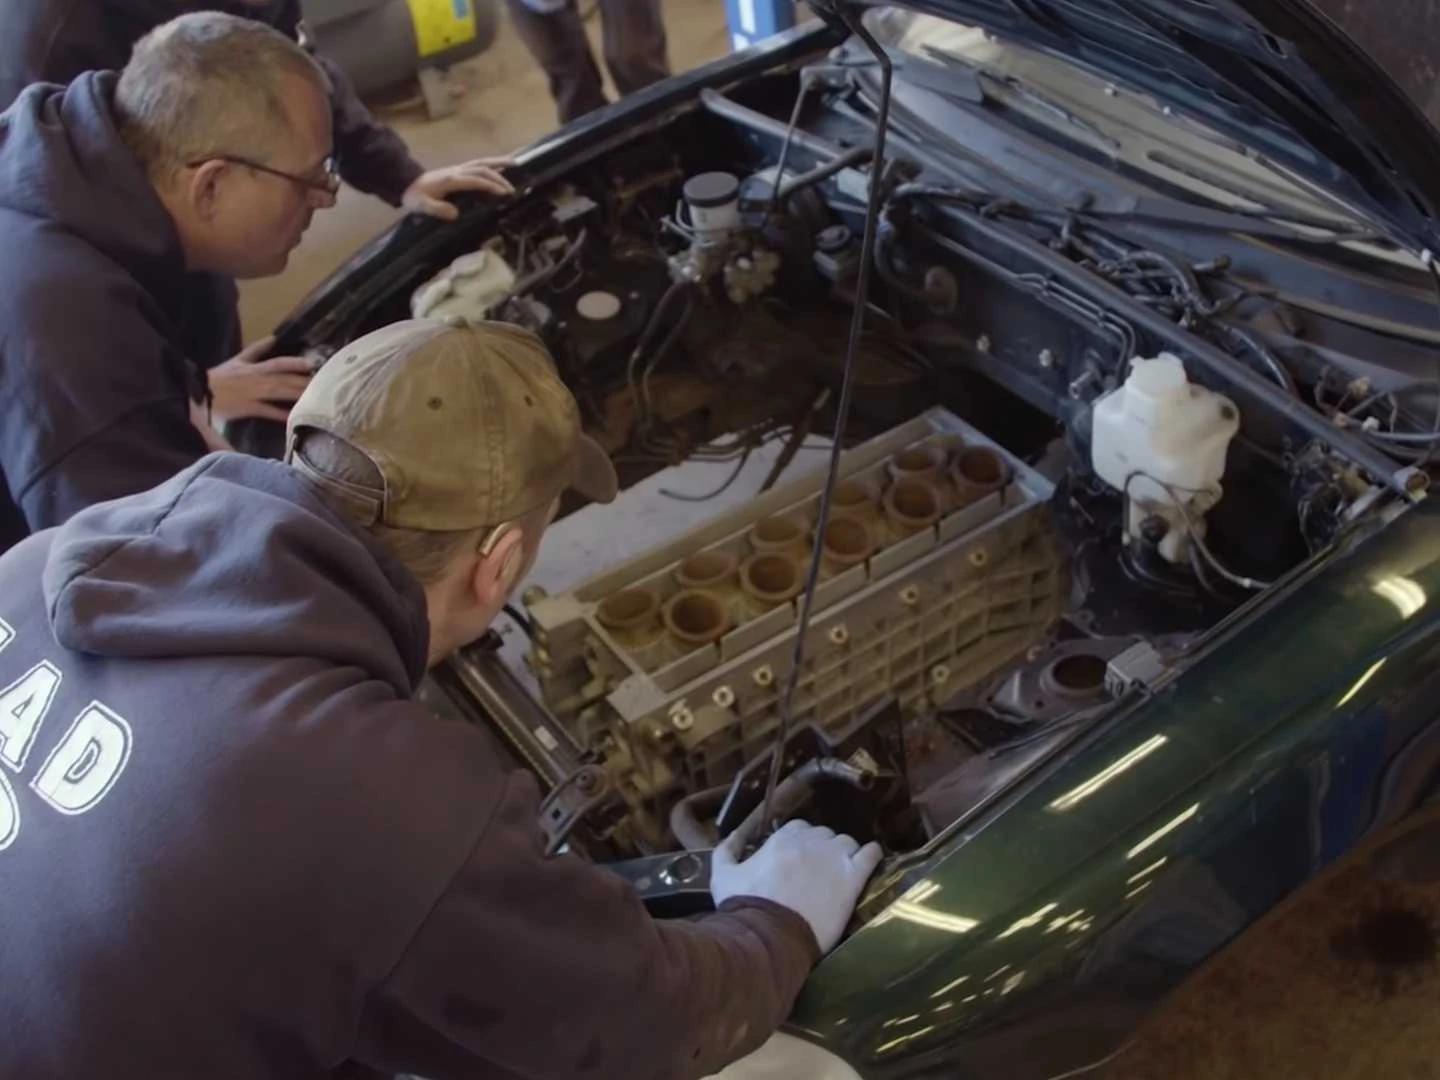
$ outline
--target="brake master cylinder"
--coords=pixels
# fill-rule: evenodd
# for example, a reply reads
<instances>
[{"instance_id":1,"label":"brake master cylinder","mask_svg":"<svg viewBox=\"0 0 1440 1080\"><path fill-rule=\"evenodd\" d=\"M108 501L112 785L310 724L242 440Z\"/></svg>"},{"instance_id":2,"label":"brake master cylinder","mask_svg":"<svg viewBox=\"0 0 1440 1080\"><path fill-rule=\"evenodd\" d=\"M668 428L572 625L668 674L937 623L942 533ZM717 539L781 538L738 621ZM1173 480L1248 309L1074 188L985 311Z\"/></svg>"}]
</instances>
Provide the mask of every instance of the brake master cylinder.
<instances>
[{"instance_id":1,"label":"brake master cylinder","mask_svg":"<svg viewBox=\"0 0 1440 1080\"><path fill-rule=\"evenodd\" d=\"M1228 447L1239 428L1239 411L1228 398L1189 381L1181 360L1172 354L1164 353L1153 359L1135 358L1125 384L1096 401L1093 419L1092 464L1097 476L1126 496L1126 540L1139 534L1142 522L1156 517L1169 526L1158 547L1160 555L1171 563L1186 563L1192 530L1203 539L1206 513L1220 501Z\"/></svg>"}]
</instances>

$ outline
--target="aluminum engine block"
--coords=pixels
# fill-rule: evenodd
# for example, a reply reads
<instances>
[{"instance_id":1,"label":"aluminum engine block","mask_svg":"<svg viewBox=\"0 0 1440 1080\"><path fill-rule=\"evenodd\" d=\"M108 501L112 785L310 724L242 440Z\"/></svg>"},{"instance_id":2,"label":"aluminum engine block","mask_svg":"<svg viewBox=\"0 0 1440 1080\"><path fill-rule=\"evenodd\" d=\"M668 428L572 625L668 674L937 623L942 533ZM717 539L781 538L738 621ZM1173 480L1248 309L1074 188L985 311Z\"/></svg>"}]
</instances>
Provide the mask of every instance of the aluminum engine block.
<instances>
[{"instance_id":1,"label":"aluminum engine block","mask_svg":"<svg viewBox=\"0 0 1440 1080\"><path fill-rule=\"evenodd\" d=\"M548 707L579 746L598 752L614 788L627 804L634 843L663 847L670 806L688 793L728 783L742 766L767 750L777 725L779 701L791 660L824 473L822 468L557 595L526 597L536 639L527 658ZM808 632L792 720L838 732L886 694L895 693L911 715L991 678L1045 638L1064 608L1068 576L1048 514L1049 482L949 412L936 408L844 455L823 547L823 567Z\"/></svg>"}]
</instances>

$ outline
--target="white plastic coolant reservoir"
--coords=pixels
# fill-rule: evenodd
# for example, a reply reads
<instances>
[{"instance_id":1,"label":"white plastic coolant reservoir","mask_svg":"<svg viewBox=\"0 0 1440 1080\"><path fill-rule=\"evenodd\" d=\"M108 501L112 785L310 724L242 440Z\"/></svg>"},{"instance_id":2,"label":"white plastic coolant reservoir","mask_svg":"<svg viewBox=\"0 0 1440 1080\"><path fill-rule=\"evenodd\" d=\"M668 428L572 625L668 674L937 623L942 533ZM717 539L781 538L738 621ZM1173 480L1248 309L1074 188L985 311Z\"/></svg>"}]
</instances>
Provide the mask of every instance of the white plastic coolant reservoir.
<instances>
[{"instance_id":1,"label":"white plastic coolant reservoir","mask_svg":"<svg viewBox=\"0 0 1440 1080\"><path fill-rule=\"evenodd\" d=\"M1190 526L1203 537L1205 513L1220 500L1228 446L1239 429L1239 411L1227 397L1190 382L1180 359L1170 353L1151 359L1136 358L1125 384L1096 402L1093 415L1092 466L1099 477L1127 496L1127 535L1134 535L1145 518L1160 517L1171 527L1158 547L1163 558L1176 563L1187 561Z\"/></svg>"}]
</instances>

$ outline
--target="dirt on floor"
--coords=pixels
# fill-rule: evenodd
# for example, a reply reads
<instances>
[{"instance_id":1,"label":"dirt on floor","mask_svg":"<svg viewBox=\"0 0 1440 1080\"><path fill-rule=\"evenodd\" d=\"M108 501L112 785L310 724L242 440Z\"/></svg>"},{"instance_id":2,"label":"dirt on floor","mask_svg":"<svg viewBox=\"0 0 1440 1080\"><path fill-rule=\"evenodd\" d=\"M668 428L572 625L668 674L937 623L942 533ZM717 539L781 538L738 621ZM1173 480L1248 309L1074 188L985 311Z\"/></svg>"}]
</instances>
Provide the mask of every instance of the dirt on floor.
<instances>
[{"instance_id":1,"label":"dirt on floor","mask_svg":"<svg viewBox=\"0 0 1440 1080\"><path fill-rule=\"evenodd\" d=\"M1207 969L1179 990L1142 1029L1133 1045L1102 1073L1111 1080L1440 1080L1440 882L1417 884L1386 878L1375 871L1366 852L1351 856L1225 950Z\"/></svg>"}]
</instances>

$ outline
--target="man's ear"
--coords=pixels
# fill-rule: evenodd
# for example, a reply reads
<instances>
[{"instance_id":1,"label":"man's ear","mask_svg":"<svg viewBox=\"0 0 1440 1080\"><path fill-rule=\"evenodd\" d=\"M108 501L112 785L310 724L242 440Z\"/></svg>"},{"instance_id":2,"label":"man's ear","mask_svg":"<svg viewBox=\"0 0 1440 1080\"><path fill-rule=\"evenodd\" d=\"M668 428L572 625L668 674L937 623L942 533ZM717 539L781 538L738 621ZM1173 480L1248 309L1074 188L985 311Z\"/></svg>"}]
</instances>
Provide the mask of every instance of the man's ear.
<instances>
[{"instance_id":1,"label":"man's ear","mask_svg":"<svg viewBox=\"0 0 1440 1080\"><path fill-rule=\"evenodd\" d=\"M197 168L189 171L188 181L183 188L185 198L199 220L208 224L218 212L218 204L223 183L233 175L233 168L228 162L213 160L204 163Z\"/></svg>"},{"instance_id":2,"label":"man's ear","mask_svg":"<svg viewBox=\"0 0 1440 1080\"><path fill-rule=\"evenodd\" d=\"M516 527L506 528L487 556L477 561L472 578L472 586L475 600L482 606L498 608L514 587L523 568L523 550L524 538L522 530Z\"/></svg>"}]
</instances>

